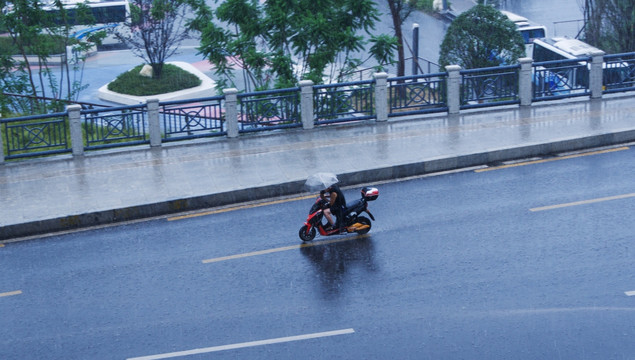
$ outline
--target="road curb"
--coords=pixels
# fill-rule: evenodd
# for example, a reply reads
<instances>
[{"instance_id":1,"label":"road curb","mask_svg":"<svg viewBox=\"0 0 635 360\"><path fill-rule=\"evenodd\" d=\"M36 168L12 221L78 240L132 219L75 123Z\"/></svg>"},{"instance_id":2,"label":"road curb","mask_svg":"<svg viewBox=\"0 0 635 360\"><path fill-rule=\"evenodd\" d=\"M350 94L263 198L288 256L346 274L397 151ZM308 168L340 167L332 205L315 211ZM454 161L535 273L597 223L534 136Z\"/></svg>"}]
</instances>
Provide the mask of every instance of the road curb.
<instances>
[{"instance_id":1,"label":"road curb","mask_svg":"<svg viewBox=\"0 0 635 360\"><path fill-rule=\"evenodd\" d=\"M237 190L227 192L128 207L68 216L0 227L0 242L8 240L89 227L112 224L141 219L209 208L282 196L295 195L305 192L304 179L282 183ZM533 157L544 156L599 147L622 144L635 141L635 130L625 130L577 138L566 139L517 147L494 149L483 152L423 160L418 162L352 172L337 175L342 183L347 186L390 180L501 162Z\"/></svg>"}]
</instances>

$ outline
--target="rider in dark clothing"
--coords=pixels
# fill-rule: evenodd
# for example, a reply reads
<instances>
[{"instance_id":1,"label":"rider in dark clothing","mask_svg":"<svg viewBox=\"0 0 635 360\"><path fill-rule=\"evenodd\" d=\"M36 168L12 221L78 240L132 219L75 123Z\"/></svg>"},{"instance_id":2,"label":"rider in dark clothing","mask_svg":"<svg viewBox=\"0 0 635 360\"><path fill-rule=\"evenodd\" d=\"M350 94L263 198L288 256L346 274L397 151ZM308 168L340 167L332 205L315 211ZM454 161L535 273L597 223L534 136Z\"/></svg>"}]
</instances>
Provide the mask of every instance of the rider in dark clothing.
<instances>
[{"instance_id":1,"label":"rider in dark clothing","mask_svg":"<svg viewBox=\"0 0 635 360\"><path fill-rule=\"evenodd\" d=\"M344 224L343 220L343 216L346 208L346 201L344 195L338 186L335 184L332 185L323 192L321 192L321 195L324 199L324 194L328 192L330 199L330 212L336 216L336 222L334 227L339 229L342 233Z\"/></svg>"}]
</instances>

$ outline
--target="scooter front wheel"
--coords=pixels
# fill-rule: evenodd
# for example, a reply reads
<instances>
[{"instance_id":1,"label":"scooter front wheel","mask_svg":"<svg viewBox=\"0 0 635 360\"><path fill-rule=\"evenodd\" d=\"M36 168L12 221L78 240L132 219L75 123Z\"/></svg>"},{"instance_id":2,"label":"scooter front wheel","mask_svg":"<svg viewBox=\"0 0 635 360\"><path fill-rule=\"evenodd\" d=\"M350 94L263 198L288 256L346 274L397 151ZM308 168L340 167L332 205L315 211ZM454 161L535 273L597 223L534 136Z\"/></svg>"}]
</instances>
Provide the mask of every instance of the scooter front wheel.
<instances>
[{"instance_id":1,"label":"scooter front wheel","mask_svg":"<svg viewBox=\"0 0 635 360\"><path fill-rule=\"evenodd\" d=\"M307 225L303 225L299 231L299 236L302 241L310 241L314 239L316 235L316 228L314 227L307 231Z\"/></svg>"}]
</instances>

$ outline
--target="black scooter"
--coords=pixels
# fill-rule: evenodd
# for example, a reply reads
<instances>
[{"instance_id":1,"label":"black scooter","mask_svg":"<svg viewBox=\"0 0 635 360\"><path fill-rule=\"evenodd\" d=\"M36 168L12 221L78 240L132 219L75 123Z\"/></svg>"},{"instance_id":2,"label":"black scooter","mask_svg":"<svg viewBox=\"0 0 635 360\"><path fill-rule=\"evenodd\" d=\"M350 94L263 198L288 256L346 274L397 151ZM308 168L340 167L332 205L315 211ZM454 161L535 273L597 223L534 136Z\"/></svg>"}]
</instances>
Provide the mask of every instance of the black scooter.
<instances>
[{"instance_id":1,"label":"black scooter","mask_svg":"<svg viewBox=\"0 0 635 360\"><path fill-rule=\"evenodd\" d=\"M371 228L371 220L364 216L359 216L363 212L367 213L374 222L375 219L368 209L368 202L376 200L379 194L378 189L373 187L365 187L361 189L361 199L352 202L347 204L344 214L344 230L341 234L351 233L364 234L369 232ZM322 222L324 215L324 210L328 208L329 202L319 197L310 209L308 217L299 231L299 236L302 241L309 241L313 240L318 232L323 236L327 236L340 234L339 228L325 230L325 226L329 223L323 224Z\"/></svg>"}]
</instances>

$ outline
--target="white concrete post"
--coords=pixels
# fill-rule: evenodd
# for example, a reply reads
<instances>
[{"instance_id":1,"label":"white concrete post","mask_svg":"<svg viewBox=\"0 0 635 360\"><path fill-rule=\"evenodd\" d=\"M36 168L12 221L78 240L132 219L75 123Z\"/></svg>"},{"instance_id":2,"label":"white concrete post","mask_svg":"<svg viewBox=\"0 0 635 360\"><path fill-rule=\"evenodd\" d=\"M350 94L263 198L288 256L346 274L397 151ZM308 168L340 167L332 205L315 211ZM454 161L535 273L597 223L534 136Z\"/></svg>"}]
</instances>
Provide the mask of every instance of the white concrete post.
<instances>
[{"instance_id":1,"label":"white concrete post","mask_svg":"<svg viewBox=\"0 0 635 360\"><path fill-rule=\"evenodd\" d=\"M234 88L224 89L223 92L225 96L225 123L226 125L227 137L234 138L238 136L239 132L238 124L237 97L238 90Z\"/></svg>"},{"instance_id":2,"label":"white concrete post","mask_svg":"<svg viewBox=\"0 0 635 360\"><path fill-rule=\"evenodd\" d=\"M460 73L461 67L457 65L450 65L445 67L448 74L447 87L447 95L448 114L454 114L459 113L460 109L460 99L461 77Z\"/></svg>"},{"instance_id":3,"label":"white concrete post","mask_svg":"<svg viewBox=\"0 0 635 360\"><path fill-rule=\"evenodd\" d=\"M605 54L603 51L594 51L591 55L591 64L589 78L589 87L591 94L591 98L601 98L603 89L603 58Z\"/></svg>"},{"instance_id":4,"label":"white concrete post","mask_svg":"<svg viewBox=\"0 0 635 360\"><path fill-rule=\"evenodd\" d=\"M388 74L384 72L374 73L375 81L375 97L376 119L377 123L378 122L388 121L388 95L387 82Z\"/></svg>"},{"instance_id":5,"label":"white concrete post","mask_svg":"<svg viewBox=\"0 0 635 360\"><path fill-rule=\"evenodd\" d=\"M82 130L81 123L81 105L68 105L67 110L69 119L71 136L72 154L75 156L79 156L84 155L84 147Z\"/></svg>"},{"instance_id":6,"label":"white concrete post","mask_svg":"<svg viewBox=\"0 0 635 360\"><path fill-rule=\"evenodd\" d=\"M313 87L314 83L310 80L303 80L299 82L301 90L301 118L303 129L314 129L314 107L313 96L314 98Z\"/></svg>"},{"instance_id":7,"label":"white concrete post","mask_svg":"<svg viewBox=\"0 0 635 360\"><path fill-rule=\"evenodd\" d=\"M155 98L151 99L148 99L146 103L148 114L148 118L150 141L150 146L152 147L161 146L162 141L161 137L161 133L159 113L159 100Z\"/></svg>"},{"instance_id":8,"label":"white concrete post","mask_svg":"<svg viewBox=\"0 0 635 360\"><path fill-rule=\"evenodd\" d=\"M533 97L533 80L532 82L533 73L532 69L533 59L531 58L522 58L518 60L520 64L519 81L519 98L521 106L527 106L531 105Z\"/></svg>"}]
</instances>

